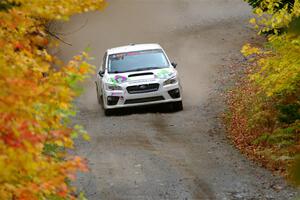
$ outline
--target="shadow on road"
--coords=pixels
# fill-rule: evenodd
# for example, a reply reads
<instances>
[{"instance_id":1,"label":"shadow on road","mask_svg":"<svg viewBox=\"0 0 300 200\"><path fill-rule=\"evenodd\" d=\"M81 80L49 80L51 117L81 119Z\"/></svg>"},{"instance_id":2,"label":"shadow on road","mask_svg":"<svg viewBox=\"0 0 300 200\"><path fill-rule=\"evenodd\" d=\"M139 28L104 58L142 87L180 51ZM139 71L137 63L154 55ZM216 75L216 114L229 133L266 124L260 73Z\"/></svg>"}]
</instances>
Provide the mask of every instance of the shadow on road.
<instances>
[{"instance_id":1,"label":"shadow on road","mask_svg":"<svg viewBox=\"0 0 300 200\"><path fill-rule=\"evenodd\" d=\"M114 109L110 114L110 116L122 116L136 114L156 113L174 113L178 111L174 111L172 105L170 104L166 104L166 103L164 104L159 104L143 106L134 107L122 108ZM103 112L104 114L104 111Z\"/></svg>"}]
</instances>

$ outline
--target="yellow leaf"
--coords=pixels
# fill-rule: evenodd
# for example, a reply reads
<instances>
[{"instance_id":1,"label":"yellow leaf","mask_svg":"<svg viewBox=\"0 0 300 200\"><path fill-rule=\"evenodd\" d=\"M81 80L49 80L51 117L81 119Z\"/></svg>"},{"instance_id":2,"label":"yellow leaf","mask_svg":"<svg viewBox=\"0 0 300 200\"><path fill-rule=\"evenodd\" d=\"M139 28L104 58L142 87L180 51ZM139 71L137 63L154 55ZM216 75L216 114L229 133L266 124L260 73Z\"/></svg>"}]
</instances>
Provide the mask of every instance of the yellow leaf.
<instances>
[{"instance_id":1,"label":"yellow leaf","mask_svg":"<svg viewBox=\"0 0 300 200\"><path fill-rule=\"evenodd\" d=\"M90 137L89 134L85 133L83 133L82 136L83 139L87 141L90 141Z\"/></svg>"}]
</instances>

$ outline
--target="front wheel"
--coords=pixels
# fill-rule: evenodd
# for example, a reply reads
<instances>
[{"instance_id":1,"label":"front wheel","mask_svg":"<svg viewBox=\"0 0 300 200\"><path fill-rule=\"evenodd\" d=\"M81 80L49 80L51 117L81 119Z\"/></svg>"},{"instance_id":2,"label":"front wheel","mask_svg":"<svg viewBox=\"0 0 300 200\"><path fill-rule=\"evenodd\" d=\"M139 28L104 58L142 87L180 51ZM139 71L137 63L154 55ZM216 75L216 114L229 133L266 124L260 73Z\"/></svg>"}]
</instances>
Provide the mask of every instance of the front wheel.
<instances>
[{"instance_id":1,"label":"front wheel","mask_svg":"<svg viewBox=\"0 0 300 200\"><path fill-rule=\"evenodd\" d=\"M101 96L99 94L99 90L97 82L95 82L96 86L97 102L100 104L101 104L102 99L101 101Z\"/></svg>"},{"instance_id":2,"label":"front wheel","mask_svg":"<svg viewBox=\"0 0 300 200\"><path fill-rule=\"evenodd\" d=\"M104 103L105 104L104 98L103 94L100 98L101 100L99 101L102 101L102 106L105 116L111 116L113 114L113 110L111 109L105 109Z\"/></svg>"},{"instance_id":3,"label":"front wheel","mask_svg":"<svg viewBox=\"0 0 300 200\"><path fill-rule=\"evenodd\" d=\"M111 116L113 114L113 110L111 109L104 109L104 112L105 116Z\"/></svg>"},{"instance_id":4,"label":"front wheel","mask_svg":"<svg viewBox=\"0 0 300 200\"><path fill-rule=\"evenodd\" d=\"M182 101L178 101L173 103L172 102L173 111L179 111L183 110L183 105Z\"/></svg>"}]
</instances>

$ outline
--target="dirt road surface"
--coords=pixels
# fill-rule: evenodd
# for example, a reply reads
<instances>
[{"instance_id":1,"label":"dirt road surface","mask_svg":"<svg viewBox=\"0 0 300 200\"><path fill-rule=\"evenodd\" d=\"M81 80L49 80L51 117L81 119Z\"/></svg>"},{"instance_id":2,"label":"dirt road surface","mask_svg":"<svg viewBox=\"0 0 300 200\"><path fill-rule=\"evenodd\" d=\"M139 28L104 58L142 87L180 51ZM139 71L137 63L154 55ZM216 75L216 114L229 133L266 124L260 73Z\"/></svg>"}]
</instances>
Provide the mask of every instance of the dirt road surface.
<instances>
[{"instance_id":1,"label":"dirt road surface","mask_svg":"<svg viewBox=\"0 0 300 200\"><path fill-rule=\"evenodd\" d=\"M280 200L291 199L295 194L280 177L274 176L269 172L249 161L234 148L227 138L218 116L224 109L222 98L218 92L223 86L216 81L221 78L226 80L226 74L217 73L223 66L229 64L228 58L238 55L242 44L250 39L254 34L247 24L251 11L249 6L241 0L111 0L107 9L103 12L94 12L75 16L68 22L52 26L55 31L73 46L63 44L55 53L65 61L87 47L92 49L90 54L96 58L91 62L98 67L104 51L108 48L134 43L160 43L165 49L172 61L177 61L184 91L184 111L175 113L166 112L165 106L123 110L117 116L105 117L101 108L96 102L95 75L84 84L85 92L77 101L78 109L78 115L73 121L84 126L91 136L91 142L78 141L76 153L87 158L90 166L90 172L86 174L80 174L76 184L86 195L90 200L117 200L121 199L136 200L175 200L206 199L211 200L218 199L276 199Z\"/></svg>"}]
</instances>

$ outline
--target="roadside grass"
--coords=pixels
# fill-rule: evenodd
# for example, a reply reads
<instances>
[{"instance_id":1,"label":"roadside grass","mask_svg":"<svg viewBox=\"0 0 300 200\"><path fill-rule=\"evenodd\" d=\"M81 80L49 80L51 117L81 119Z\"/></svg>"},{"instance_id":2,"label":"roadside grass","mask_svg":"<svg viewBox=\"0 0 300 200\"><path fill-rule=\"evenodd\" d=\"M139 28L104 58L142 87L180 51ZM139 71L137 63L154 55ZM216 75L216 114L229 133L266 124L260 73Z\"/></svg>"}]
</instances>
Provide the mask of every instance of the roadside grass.
<instances>
[{"instance_id":1,"label":"roadside grass","mask_svg":"<svg viewBox=\"0 0 300 200\"><path fill-rule=\"evenodd\" d=\"M239 150L253 160L265 167L284 176L289 177L289 172L299 155L300 149L300 123L298 116L294 116L293 113L297 113L298 106L297 101L297 96L283 97L279 96L273 97L268 97L261 92L259 86L249 78L259 70L259 66L250 59L244 63L244 76L238 79L234 87L227 93L226 100L228 109L224 116L228 136Z\"/></svg>"}]
</instances>

